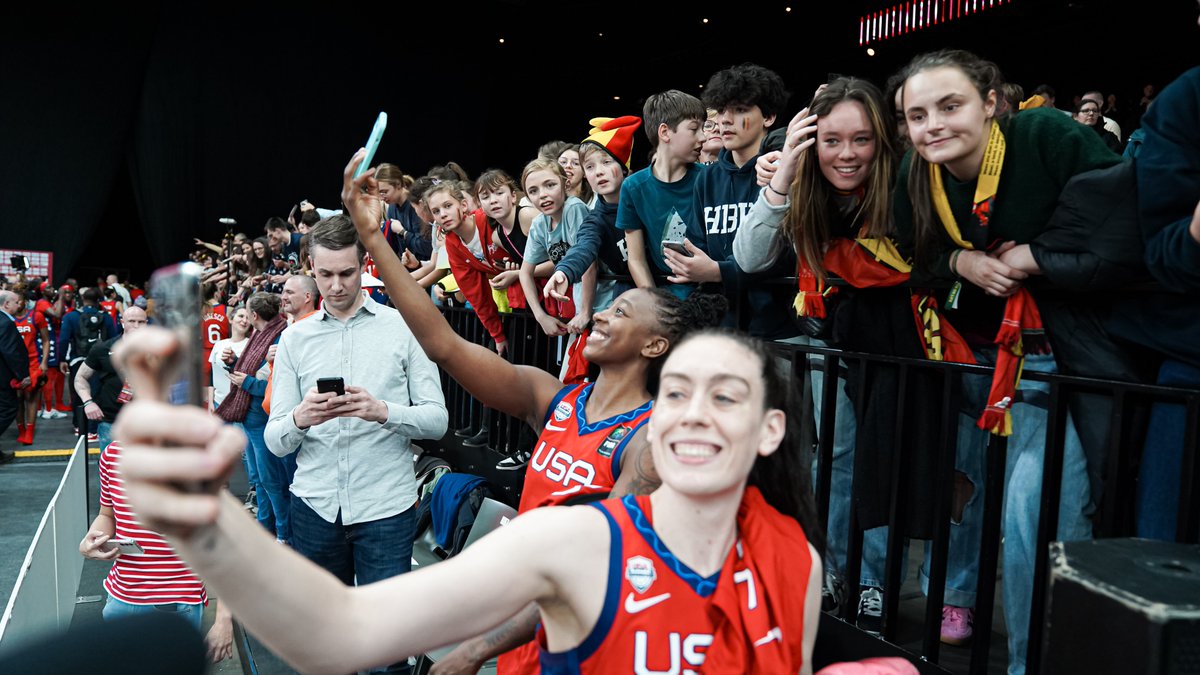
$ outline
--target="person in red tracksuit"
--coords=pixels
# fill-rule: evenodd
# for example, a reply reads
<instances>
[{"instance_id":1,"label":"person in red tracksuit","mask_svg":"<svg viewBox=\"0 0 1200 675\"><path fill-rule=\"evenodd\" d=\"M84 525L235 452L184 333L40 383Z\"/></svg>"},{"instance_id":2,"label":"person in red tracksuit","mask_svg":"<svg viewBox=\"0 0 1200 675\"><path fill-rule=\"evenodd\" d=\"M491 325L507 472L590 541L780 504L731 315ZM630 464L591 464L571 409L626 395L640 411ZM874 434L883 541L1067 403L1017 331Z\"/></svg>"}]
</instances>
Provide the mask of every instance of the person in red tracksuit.
<instances>
[{"instance_id":1,"label":"person in red tracksuit","mask_svg":"<svg viewBox=\"0 0 1200 675\"><path fill-rule=\"evenodd\" d=\"M14 322L27 350L29 365L30 385L19 392L20 403L17 410L18 432L18 441L25 445L32 445L34 438L38 404L42 387L46 381L50 346L49 337L49 326L44 316L34 309L28 308L26 297L23 291L17 289L5 304L4 311L14 317ZM39 352L38 345L39 338L42 346Z\"/></svg>"}]
</instances>

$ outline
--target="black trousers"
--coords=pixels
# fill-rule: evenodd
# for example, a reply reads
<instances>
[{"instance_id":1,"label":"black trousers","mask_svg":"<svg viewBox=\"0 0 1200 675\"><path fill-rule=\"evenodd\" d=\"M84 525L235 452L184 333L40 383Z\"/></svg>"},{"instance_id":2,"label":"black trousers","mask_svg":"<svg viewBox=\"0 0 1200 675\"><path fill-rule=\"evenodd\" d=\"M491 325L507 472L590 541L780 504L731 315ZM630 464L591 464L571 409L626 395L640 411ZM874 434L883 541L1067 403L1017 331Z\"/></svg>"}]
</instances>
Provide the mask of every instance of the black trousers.
<instances>
[{"instance_id":1,"label":"black trousers","mask_svg":"<svg viewBox=\"0 0 1200 675\"><path fill-rule=\"evenodd\" d=\"M18 400L15 391L10 388L4 387L0 389L0 434L4 433L14 421L17 412Z\"/></svg>"},{"instance_id":2,"label":"black trousers","mask_svg":"<svg viewBox=\"0 0 1200 675\"><path fill-rule=\"evenodd\" d=\"M73 425L78 431L78 433L86 435L88 432L88 420L83 410L82 400L76 390L74 383L77 374L84 362L82 359L70 365L66 386L70 389L73 412L72 413Z\"/></svg>"}]
</instances>

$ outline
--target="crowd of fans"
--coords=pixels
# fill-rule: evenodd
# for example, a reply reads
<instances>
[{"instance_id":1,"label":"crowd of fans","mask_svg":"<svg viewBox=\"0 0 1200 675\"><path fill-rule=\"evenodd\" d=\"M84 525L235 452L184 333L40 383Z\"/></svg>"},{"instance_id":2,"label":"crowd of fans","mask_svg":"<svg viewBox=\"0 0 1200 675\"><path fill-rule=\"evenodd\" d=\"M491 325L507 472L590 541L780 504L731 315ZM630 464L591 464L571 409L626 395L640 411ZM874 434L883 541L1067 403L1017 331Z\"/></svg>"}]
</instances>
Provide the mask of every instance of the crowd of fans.
<instances>
[{"instance_id":1,"label":"crowd of fans","mask_svg":"<svg viewBox=\"0 0 1200 675\"><path fill-rule=\"evenodd\" d=\"M984 463L990 434L1007 436L1003 573L1011 673L1023 673L1047 420L1045 385L1020 378L1023 369L1137 382L1200 386L1194 309L1200 241L1200 146L1193 128L1179 129L1200 101L1196 69L1118 124L1114 97L1084 91L1071 111L1058 110L1049 85L1027 96L994 65L964 51L920 55L883 87L849 76L823 84L804 110L784 120L789 94L777 73L751 63L719 71L704 87L703 100L674 89L647 97L641 116L592 119L581 143L546 142L517 178L494 168L473 178L454 161L414 178L386 162L347 187L337 210L302 202L255 237L231 231L218 245L198 241L192 258L205 266L203 328L210 379L209 409L245 434L250 507L263 527L348 584L395 576L409 564L367 561L368 553L412 537L412 474L384 455L367 459L348 450L442 435L446 417L435 364L490 408L528 421L541 440L513 448L498 468L528 472L520 512L567 502L559 494L641 494L658 485L644 433L663 355L689 331L719 324L770 342L994 366L994 377L966 375L947 392L940 379L916 382L921 395L959 400L954 509L941 635L951 645L970 641L981 543ZM854 601L860 628L880 632L891 455L928 455L938 431L933 411L911 411L908 438L892 438L898 382L875 374L868 391L856 391L854 365L847 375L814 370L807 385L820 392L825 378L837 376L833 461L829 521L816 524L808 500L790 511L776 505L768 483L749 478L775 506L799 519L824 560L820 602L826 611ZM61 373L70 374L79 434L95 420L102 445L130 388L106 360L113 338L145 321L143 290L111 276L88 289L25 278L1 297L30 344L31 381L23 389L21 442L32 442L34 419L66 412ZM1058 539L1090 538L1104 481L1109 403L1074 395L1065 439ZM1152 437L1145 442L1137 506L1140 535L1173 538L1184 425L1177 407L1155 405ZM636 421L598 444L607 472L545 482L553 454L593 432L582 416L568 441L549 435L586 404L593 421L601 410ZM560 340L563 355L557 379L503 370L518 323L502 317L528 311L547 340ZM525 643L540 615L532 607L506 625L510 643L491 635L467 642L437 668L467 672L501 650ZM490 337L485 350L453 334L434 308L448 302L470 308ZM866 531L860 579L844 578L850 509ZM913 494L907 534L925 538L932 515L925 496ZM652 151L651 166L630 175L630 158L641 133ZM346 373L340 392L318 386L329 372ZM931 481L931 460L918 459L910 472ZM359 536L362 543L345 549L329 542ZM1140 206L1119 205L1140 187ZM800 473L794 488L807 492L810 477ZM738 350L714 338L709 349Z\"/></svg>"}]
</instances>

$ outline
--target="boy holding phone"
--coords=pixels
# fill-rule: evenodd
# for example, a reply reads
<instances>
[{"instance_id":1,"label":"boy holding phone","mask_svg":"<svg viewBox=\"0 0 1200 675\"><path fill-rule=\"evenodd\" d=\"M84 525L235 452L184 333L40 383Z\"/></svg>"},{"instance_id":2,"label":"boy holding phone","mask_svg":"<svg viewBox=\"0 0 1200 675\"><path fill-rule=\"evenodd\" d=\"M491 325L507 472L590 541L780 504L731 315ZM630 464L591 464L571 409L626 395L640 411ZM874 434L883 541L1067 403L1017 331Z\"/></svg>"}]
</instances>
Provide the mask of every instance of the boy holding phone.
<instances>
[{"instance_id":1,"label":"boy holding phone","mask_svg":"<svg viewBox=\"0 0 1200 675\"><path fill-rule=\"evenodd\" d=\"M662 251L662 241L681 241L690 233L695 238L704 236L697 224L688 222L695 183L701 167L697 162L704 139L702 126L707 114L704 105L693 96L677 90L670 90L648 98L643 110L644 129L654 150L654 156L650 166L631 175L624 181L615 226L624 231L630 273L639 288L653 288L657 279L665 279L672 271L665 262ZM681 298L691 293L692 285L676 283L667 288Z\"/></svg>"},{"instance_id":2,"label":"boy holding phone","mask_svg":"<svg viewBox=\"0 0 1200 675\"><path fill-rule=\"evenodd\" d=\"M739 328L765 340L789 339L799 334L790 313L795 290L786 285L765 283L770 279L795 274L796 262L790 248L765 272L751 275L743 272L734 260L732 248L737 231L758 197L755 168L757 158L763 151L768 132L787 101L788 95L781 77L772 70L748 63L715 73L704 87L704 104L715 111L724 146L715 163L703 167L696 178L688 218L701 226L701 234L681 243L683 250L673 245L664 250L664 259L672 271L671 282L720 284L729 299L731 308L740 307L745 320ZM734 325L732 308L726 324Z\"/></svg>"}]
</instances>

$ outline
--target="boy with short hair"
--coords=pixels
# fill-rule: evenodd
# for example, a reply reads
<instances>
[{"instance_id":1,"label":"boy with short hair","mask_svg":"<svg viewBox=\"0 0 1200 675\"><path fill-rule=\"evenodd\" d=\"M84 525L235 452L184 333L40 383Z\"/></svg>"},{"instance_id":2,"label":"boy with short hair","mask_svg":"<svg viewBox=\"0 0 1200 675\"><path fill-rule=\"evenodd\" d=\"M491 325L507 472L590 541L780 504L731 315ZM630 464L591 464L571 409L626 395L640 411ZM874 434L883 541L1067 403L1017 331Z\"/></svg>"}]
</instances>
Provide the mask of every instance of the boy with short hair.
<instances>
[{"instance_id":1,"label":"boy with short hair","mask_svg":"<svg viewBox=\"0 0 1200 675\"><path fill-rule=\"evenodd\" d=\"M756 181L755 165L771 127L789 98L782 79L776 72L755 64L747 63L717 72L704 87L704 104L717 111L716 119L724 141L716 162L699 171L695 182L690 219L698 224L701 234L684 242L691 256L671 251L663 252L667 263L674 273L672 281L721 284L733 307L741 308L742 324L738 327L759 338L770 340L788 339L797 335L796 323L790 315L794 290L787 285L767 283L771 279L795 274L796 262L790 246L768 270L755 274L744 273L734 260L732 246L738 229L751 210L760 190ZM727 321L732 324L732 312Z\"/></svg>"},{"instance_id":2,"label":"boy with short hair","mask_svg":"<svg viewBox=\"0 0 1200 675\"><path fill-rule=\"evenodd\" d=\"M655 153L651 165L629 176L624 182L616 220L617 228L624 231L630 272L639 288L655 287L655 277L662 279L672 272L663 259L662 246L664 241L682 241L691 229L694 238L703 236L700 226L686 221L692 208L693 188L701 166L697 162L704 137L701 129L707 112L698 98L677 90L670 90L648 97L643 109L644 128ZM692 286L675 284L669 289L681 297L689 294Z\"/></svg>"}]
</instances>

